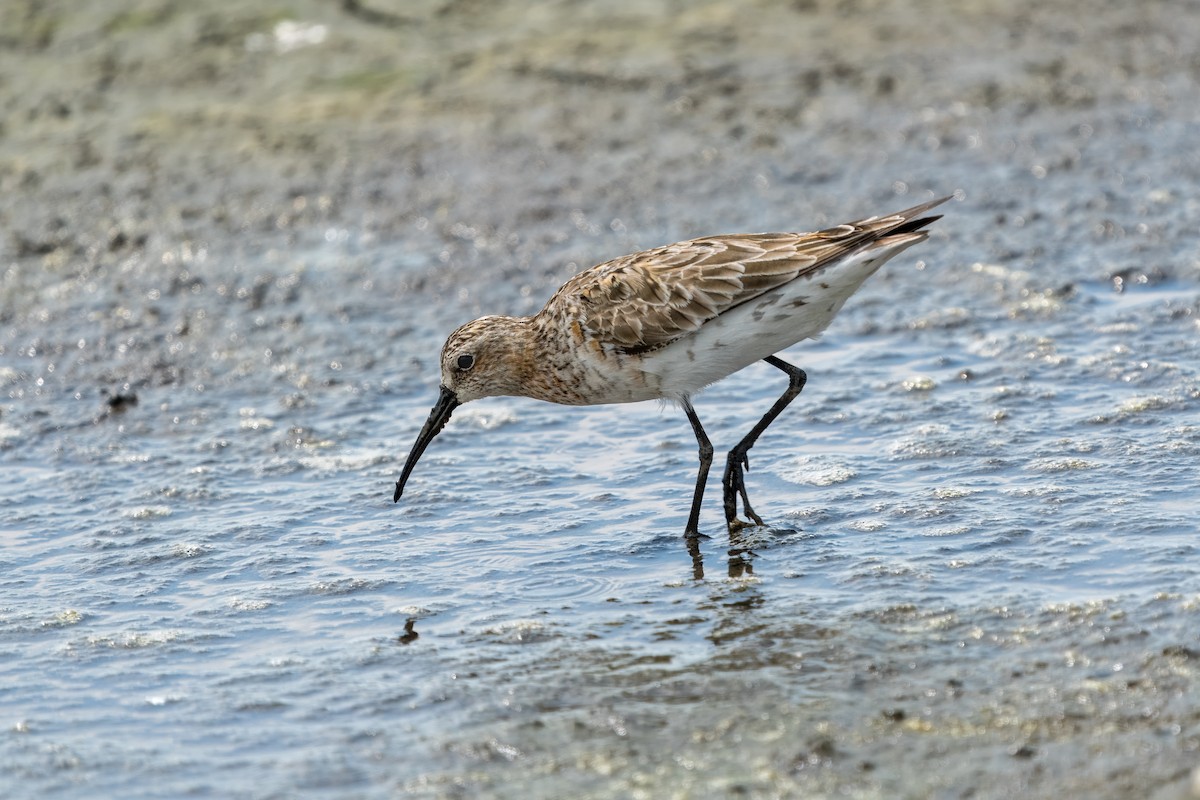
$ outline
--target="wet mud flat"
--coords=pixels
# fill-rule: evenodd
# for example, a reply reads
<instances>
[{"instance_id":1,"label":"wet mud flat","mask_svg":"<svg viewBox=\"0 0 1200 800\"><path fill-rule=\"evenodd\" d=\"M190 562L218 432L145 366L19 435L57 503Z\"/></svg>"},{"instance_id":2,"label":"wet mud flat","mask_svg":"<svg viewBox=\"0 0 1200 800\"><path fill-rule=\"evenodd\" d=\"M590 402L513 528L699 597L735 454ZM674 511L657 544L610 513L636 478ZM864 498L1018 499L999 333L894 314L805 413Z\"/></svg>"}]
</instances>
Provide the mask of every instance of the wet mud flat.
<instances>
[{"instance_id":1,"label":"wet mud flat","mask_svg":"<svg viewBox=\"0 0 1200 800\"><path fill-rule=\"evenodd\" d=\"M296 2L269 8L198 2L75 3L6 2L0 10L0 649L1 771L11 796L516 796L1196 797L1200 742L1197 508L1200 276L1197 218L1200 15L1189 5L869 2L647 3ZM389 503L396 469L436 392L436 353L446 332L479 313L531 313L575 270L624 252L709 233L815 228L957 192L932 239L874 277L823 338L789 355L811 374L789 424L756 445L750 492L773 526L750 542L729 542L710 501L698 568L680 539L695 460L685 419L643 407L578 410L500 400L461 415L427 455L403 505ZM719 450L779 394L765 372L746 371L697 400Z\"/></svg>"}]
</instances>

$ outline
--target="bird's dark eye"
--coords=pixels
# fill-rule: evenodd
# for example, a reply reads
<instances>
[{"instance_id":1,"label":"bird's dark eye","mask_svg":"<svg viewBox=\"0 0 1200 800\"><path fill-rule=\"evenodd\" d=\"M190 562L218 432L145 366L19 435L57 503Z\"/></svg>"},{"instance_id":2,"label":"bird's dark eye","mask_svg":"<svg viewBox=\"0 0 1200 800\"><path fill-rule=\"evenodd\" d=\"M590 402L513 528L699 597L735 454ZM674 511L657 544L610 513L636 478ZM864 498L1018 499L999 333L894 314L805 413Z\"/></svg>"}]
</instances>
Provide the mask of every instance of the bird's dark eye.
<instances>
[{"instance_id":1,"label":"bird's dark eye","mask_svg":"<svg viewBox=\"0 0 1200 800\"><path fill-rule=\"evenodd\" d=\"M460 370L468 370L474 365L474 356L470 354L461 354L457 360L457 365Z\"/></svg>"}]
</instances>

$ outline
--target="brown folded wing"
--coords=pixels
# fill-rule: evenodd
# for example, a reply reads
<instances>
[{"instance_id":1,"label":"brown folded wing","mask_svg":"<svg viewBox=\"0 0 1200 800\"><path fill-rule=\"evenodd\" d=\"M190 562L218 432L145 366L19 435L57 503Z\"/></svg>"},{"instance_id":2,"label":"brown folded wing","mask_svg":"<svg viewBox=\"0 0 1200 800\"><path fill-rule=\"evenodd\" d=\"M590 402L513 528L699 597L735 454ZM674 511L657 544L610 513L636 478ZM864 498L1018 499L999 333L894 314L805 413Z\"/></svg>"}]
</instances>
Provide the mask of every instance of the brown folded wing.
<instances>
[{"instance_id":1,"label":"brown folded wing","mask_svg":"<svg viewBox=\"0 0 1200 800\"><path fill-rule=\"evenodd\" d=\"M943 199L882 218L871 218L812 233L743 234L707 237L661 247L613 260L584 271L564 284L547 305L546 309L570 310L588 335L628 353L650 352L700 328L706 321L887 236L910 233L933 219L909 221Z\"/></svg>"}]
</instances>

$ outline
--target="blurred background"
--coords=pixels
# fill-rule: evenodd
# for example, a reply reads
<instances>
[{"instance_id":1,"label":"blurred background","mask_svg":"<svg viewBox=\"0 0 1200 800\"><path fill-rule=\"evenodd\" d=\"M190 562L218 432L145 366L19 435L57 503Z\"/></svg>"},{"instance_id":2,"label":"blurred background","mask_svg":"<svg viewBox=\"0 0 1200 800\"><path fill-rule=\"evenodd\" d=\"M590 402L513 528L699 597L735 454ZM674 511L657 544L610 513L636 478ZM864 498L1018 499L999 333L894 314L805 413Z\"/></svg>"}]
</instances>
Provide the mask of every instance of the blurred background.
<instances>
[{"instance_id":1,"label":"blurred background","mask_svg":"<svg viewBox=\"0 0 1200 800\"><path fill-rule=\"evenodd\" d=\"M1195 3L801 0L783 2L318 0L84 3L7 0L0 4L0 791L6 797L567 797L1200 797L1200 580L1196 528L1200 330L1199 6ZM812 229L953 195L929 241L891 262L852 299L824 337L787 354L810 375L805 392L755 448L749 493L770 526L730 541L712 485L696 553L683 546L696 446L682 413L653 404L578 409L500 398L466 406L423 458L400 505L390 503L396 473L437 393L437 352L449 331L481 313L531 314L575 271L631 251L711 233ZM718 451L731 446L784 388L774 369L750 367L696 401Z\"/></svg>"}]
</instances>

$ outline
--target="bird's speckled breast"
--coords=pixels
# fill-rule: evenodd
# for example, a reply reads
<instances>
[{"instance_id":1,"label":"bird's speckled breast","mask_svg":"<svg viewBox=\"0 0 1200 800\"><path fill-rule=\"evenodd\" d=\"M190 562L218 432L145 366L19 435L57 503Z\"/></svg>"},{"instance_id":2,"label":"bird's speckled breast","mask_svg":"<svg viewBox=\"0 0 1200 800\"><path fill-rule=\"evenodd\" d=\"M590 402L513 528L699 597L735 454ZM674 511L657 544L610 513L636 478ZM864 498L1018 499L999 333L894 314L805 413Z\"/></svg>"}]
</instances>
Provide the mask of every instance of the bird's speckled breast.
<instances>
[{"instance_id":1,"label":"bird's speckled breast","mask_svg":"<svg viewBox=\"0 0 1200 800\"><path fill-rule=\"evenodd\" d=\"M564 324L546 319L550 324L533 336L540 365L536 382L536 398L562 404L581 405L635 402L663 398L660 376L641 369L642 357L623 352L618 346L604 342L584 329L577 320ZM562 337L560 331L567 329L570 337Z\"/></svg>"}]
</instances>

